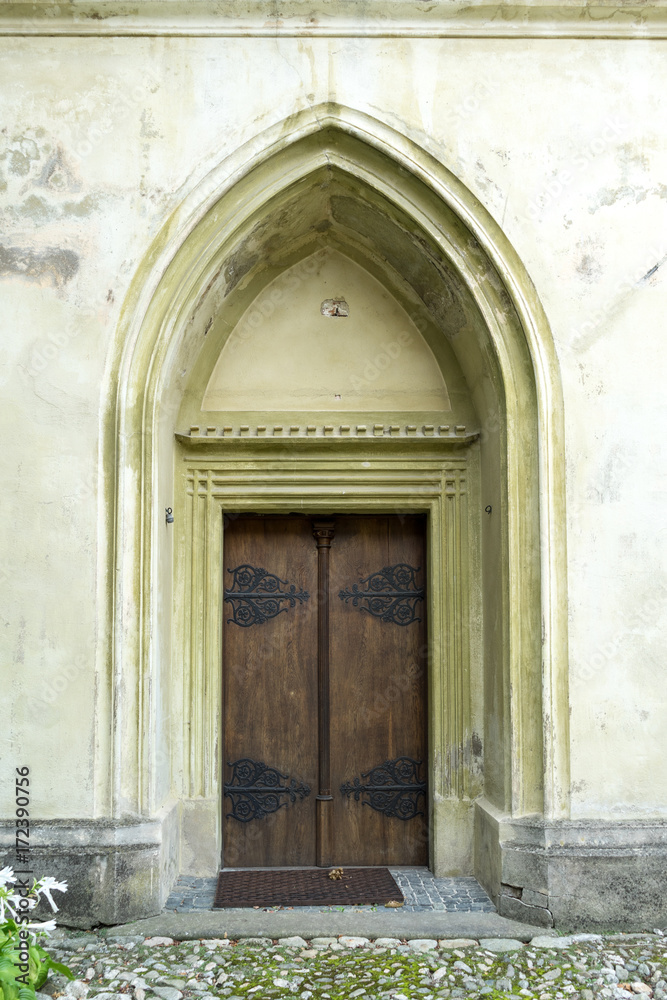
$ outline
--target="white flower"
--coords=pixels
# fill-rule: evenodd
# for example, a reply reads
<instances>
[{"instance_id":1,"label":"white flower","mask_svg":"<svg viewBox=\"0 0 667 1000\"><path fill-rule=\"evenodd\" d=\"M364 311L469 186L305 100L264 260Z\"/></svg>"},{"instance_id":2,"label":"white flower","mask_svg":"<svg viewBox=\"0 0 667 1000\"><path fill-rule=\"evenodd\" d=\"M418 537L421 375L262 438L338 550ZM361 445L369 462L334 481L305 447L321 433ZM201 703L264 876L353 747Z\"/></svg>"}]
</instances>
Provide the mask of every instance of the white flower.
<instances>
[{"instance_id":1,"label":"white flower","mask_svg":"<svg viewBox=\"0 0 667 1000\"><path fill-rule=\"evenodd\" d=\"M38 894L46 896L54 912L58 912L58 908L51 895L51 890L67 891L67 882L58 882L52 877L45 877L38 881L35 887Z\"/></svg>"},{"instance_id":2,"label":"white flower","mask_svg":"<svg viewBox=\"0 0 667 1000\"><path fill-rule=\"evenodd\" d=\"M5 907L13 920L16 919L19 908L19 903L22 898L19 894L8 894L6 892L0 896L0 921L4 921ZM28 899L28 909L34 907L37 902L33 899Z\"/></svg>"},{"instance_id":3,"label":"white flower","mask_svg":"<svg viewBox=\"0 0 667 1000\"><path fill-rule=\"evenodd\" d=\"M27 906L20 907L24 909L26 908L30 909L34 908L37 904L37 900L33 897L29 896L23 896L19 894L13 894L7 896L7 900L12 902L15 906L19 906L19 901L23 899L27 900Z\"/></svg>"},{"instance_id":4,"label":"white flower","mask_svg":"<svg viewBox=\"0 0 667 1000\"><path fill-rule=\"evenodd\" d=\"M23 897L18 894L15 894L6 896L5 903L13 918L16 919L17 911L21 910L32 909L37 905L37 900L30 897ZM20 906L20 901L23 899L27 900L27 905Z\"/></svg>"},{"instance_id":5,"label":"white flower","mask_svg":"<svg viewBox=\"0 0 667 1000\"><path fill-rule=\"evenodd\" d=\"M9 882L16 882L16 877L13 873L13 868L7 866L0 871L0 887L4 886Z\"/></svg>"},{"instance_id":6,"label":"white flower","mask_svg":"<svg viewBox=\"0 0 667 1000\"><path fill-rule=\"evenodd\" d=\"M41 933L48 933L56 929L56 923L55 919L51 919L51 920L39 923L29 923L25 925L26 927L34 932L37 931Z\"/></svg>"}]
</instances>

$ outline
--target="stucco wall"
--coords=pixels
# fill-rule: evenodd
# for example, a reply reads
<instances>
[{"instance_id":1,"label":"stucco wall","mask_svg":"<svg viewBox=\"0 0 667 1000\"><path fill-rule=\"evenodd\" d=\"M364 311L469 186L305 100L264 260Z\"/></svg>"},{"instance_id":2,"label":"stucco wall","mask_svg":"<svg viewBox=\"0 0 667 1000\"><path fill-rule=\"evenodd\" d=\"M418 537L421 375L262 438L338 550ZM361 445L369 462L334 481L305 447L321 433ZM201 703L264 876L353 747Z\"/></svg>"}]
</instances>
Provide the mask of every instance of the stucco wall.
<instances>
[{"instance_id":1,"label":"stucco wall","mask_svg":"<svg viewBox=\"0 0 667 1000\"><path fill-rule=\"evenodd\" d=\"M9 765L31 765L35 800L42 818L104 816L109 806L110 683L109 530L98 501L114 459L100 433L107 370L119 348L116 331L125 295L150 242L195 183L245 141L307 106L332 101L365 112L414 140L460 177L502 227L523 261L547 312L561 366L567 445L572 817L666 816L667 808L664 652L665 620L665 408L662 378L667 356L663 333L667 247L666 42L616 39L156 38L7 38L0 39L3 63L2 122L3 247L1 263L3 432L2 467L7 499L2 520L3 632L7 683L12 692ZM13 814L12 786L0 783L0 813ZM161 769L156 798L166 797L169 781Z\"/></svg>"}]
</instances>

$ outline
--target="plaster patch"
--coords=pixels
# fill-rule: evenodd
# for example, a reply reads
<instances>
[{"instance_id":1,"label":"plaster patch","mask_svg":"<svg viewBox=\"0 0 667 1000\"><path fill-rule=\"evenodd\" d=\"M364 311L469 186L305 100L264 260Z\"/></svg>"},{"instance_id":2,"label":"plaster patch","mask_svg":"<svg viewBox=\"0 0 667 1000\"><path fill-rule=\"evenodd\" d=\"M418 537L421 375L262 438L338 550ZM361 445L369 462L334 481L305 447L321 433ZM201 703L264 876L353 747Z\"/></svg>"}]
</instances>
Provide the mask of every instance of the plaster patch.
<instances>
[{"instance_id":1,"label":"plaster patch","mask_svg":"<svg viewBox=\"0 0 667 1000\"><path fill-rule=\"evenodd\" d=\"M162 134L156 129L152 113L149 109L144 109L141 114L141 119L140 136L143 138L161 138Z\"/></svg>"},{"instance_id":2,"label":"plaster patch","mask_svg":"<svg viewBox=\"0 0 667 1000\"><path fill-rule=\"evenodd\" d=\"M495 197L499 204L505 200L506 195L496 182L489 176L482 161L478 158L475 164L476 172L476 179L479 186L483 192L493 198Z\"/></svg>"},{"instance_id":3,"label":"plaster patch","mask_svg":"<svg viewBox=\"0 0 667 1000\"><path fill-rule=\"evenodd\" d=\"M0 276L26 278L30 280L50 280L55 286L60 287L73 278L79 269L79 256L73 251L61 248L47 248L40 252L26 248L0 246Z\"/></svg>"},{"instance_id":4,"label":"plaster patch","mask_svg":"<svg viewBox=\"0 0 667 1000\"><path fill-rule=\"evenodd\" d=\"M584 253L576 267L577 272L583 280L589 283L593 283L602 276L602 268L598 260L590 254Z\"/></svg>"},{"instance_id":5,"label":"plaster patch","mask_svg":"<svg viewBox=\"0 0 667 1000\"><path fill-rule=\"evenodd\" d=\"M78 191L80 187L72 171L66 162L62 147L58 148L45 162L39 177L35 181L35 186L47 187L56 191Z\"/></svg>"},{"instance_id":6,"label":"plaster patch","mask_svg":"<svg viewBox=\"0 0 667 1000\"><path fill-rule=\"evenodd\" d=\"M589 208L589 212L593 214L599 209L603 207L609 207L620 201L632 201L636 204L644 200L651 192L648 188L631 185L624 185L617 188L605 188L601 189L595 203Z\"/></svg>"},{"instance_id":7,"label":"plaster patch","mask_svg":"<svg viewBox=\"0 0 667 1000\"><path fill-rule=\"evenodd\" d=\"M33 194L27 197L24 202L16 207L14 215L26 217L38 224L42 225L56 218L59 214L58 209L54 206L49 204L40 196Z\"/></svg>"},{"instance_id":8,"label":"plaster patch","mask_svg":"<svg viewBox=\"0 0 667 1000\"><path fill-rule=\"evenodd\" d=\"M225 267L224 276L226 283L226 290L227 294L232 291L241 279L249 272L253 269L260 259L259 255L251 253L247 254L243 252L243 247L230 258Z\"/></svg>"},{"instance_id":9,"label":"plaster patch","mask_svg":"<svg viewBox=\"0 0 667 1000\"><path fill-rule=\"evenodd\" d=\"M39 158L39 151L36 143L32 139L26 138L20 138L8 151L8 166L9 172L19 176L27 176L30 171L31 167L33 161Z\"/></svg>"},{"instance_id":10,"label":"plaster patch","mask_svg":"<svg viewBox=\"0 0 667 1000\"><path fill-rule=\"evenodd\" d=\"M97 197L92 195L87 195L79 201L72 201L66 202L63 206L63 214L81 217L88 215L96 209L99 203Z\"/></svg>"}]
</instances>

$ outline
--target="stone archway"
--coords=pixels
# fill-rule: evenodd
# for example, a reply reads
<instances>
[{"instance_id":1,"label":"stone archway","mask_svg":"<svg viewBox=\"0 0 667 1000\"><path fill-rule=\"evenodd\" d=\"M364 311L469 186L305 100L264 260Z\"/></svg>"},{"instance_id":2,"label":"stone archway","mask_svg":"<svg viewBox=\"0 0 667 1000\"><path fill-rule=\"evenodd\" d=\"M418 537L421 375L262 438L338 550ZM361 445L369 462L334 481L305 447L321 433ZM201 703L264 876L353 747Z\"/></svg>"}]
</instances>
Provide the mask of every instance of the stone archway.
<instances>
[{"instance_id":1,"label":"stone archway","mask_svg":"<svg viewBox=\"0 0 667 1000\"><path fill-rule=\"evenodd\" d=\"M556 361L546 319L524 269L499 227L451 173L416 145L370 117L329 105L309 111L257 138L203 181L166 226L136 278L125 309L116 367L110 375L108 435L115 440L113 524L116 576L113 584L114 814L156 815L174 793L182 820L181 840L189 843L188 816L215 841L214 816L197 806L216 790L219 747L210 717L193 720L201 737L199 759L192 761L193 744L184 739L179 711L196 676L206 677L205 657L216 654L212 625L198 649L173 648L172 611L172 542L162 511L174 502L174 437L188 382L197 365L206 365L208 320L224 303L230 324L272 278L326 238L375 269L435 337L438 330L454 353L470 387L480 423L480 501L494 512L482 525L478 576L484 626L481 681L485 690L485 796L493 813L563 818L568 811L568 731L562 411ZM475 850L479 873L492 888L500 879L492 825L482 807ZM441 775L451 771L452 759L441 761ZM204 462L208 482L213 464Z\"/></svg>"}]
</instances>

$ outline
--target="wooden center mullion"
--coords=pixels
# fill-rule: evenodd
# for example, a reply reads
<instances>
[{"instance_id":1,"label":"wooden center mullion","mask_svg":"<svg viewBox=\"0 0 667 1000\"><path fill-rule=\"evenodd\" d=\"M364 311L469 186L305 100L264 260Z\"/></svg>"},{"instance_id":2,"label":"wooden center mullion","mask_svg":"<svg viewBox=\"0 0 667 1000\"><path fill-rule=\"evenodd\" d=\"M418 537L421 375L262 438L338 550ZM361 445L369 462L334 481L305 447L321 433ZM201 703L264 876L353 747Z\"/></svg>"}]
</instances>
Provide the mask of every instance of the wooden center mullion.
<instances>
[{"instance_id":1,"label":"wooden center mullion","mask_svg":"<svg viewBox=\"0 0 667 1000\"><path fill-rule=\"evenodd\" d=\"M313 522L312 531L317 544L318 560L318 765L319 775L316 802L316 866L329 868L333 863L333 797L331 792L329 651L330 647L329 624L329 556L336 523L332 521Z\"/></svg>"}]
</instances>

